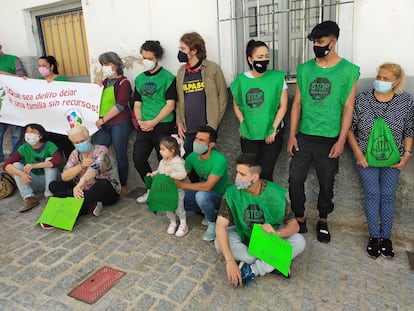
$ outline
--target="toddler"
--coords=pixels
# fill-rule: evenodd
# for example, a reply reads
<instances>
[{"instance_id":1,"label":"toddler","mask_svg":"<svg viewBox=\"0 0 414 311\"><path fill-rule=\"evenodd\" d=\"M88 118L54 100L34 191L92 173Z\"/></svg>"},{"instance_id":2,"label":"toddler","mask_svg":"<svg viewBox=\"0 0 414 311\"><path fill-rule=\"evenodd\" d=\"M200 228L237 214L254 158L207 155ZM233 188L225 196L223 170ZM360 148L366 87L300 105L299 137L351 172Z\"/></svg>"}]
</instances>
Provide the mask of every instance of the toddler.
<instances>
[{"instance_id":1,"label":"toddler","mask_svg":"<svg viewBox=\"0 0 414 311\"><path fill-rule=\"evenodd\" d=\"M184 160L180 156L180 148L175 138L171 137L165 137L160 140L160 155L162 156L162 160L160 161L158 169L147 175L152 176L159 174L164 174L174 179L182 180L186 178L187 174L184 165ZM184 192L182 189L178 189L178 205L176 211L167 211L166 213L170 223L166 232L171 235L175 233L176 237L182 237L188 233L188 227L186 223L186 213L184 209ZM177 224L176 217L178 216L180 223L177 230Z\"/></svg>"}]
</instances>

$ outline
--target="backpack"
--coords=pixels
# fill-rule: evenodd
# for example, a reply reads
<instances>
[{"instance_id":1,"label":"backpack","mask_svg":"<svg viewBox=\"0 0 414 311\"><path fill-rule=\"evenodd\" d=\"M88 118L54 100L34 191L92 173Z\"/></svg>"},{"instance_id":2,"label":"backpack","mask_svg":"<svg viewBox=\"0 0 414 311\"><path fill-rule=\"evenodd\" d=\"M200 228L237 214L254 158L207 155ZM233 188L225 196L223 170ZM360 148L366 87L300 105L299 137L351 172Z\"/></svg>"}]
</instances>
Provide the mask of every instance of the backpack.
<instances>
[{"instance_id":1,"label":"backpack","mask_svg":"<svg viewBox=\"0 0 414 311\"><path fill-rule=\"evenodd\" d=\"M372 127L368 142L366 153L366 159L369 166L374 167L389 167L399 162L400 160L400 154L397 145L393 136L389 128L385 122L383 118L376 118Z\"/></svg>"},{"instance_id":2,"label":"backpack","mask_svg":"<svg viewBox=\"0 0 414 311\"><path fill-rule=\"evenodd\" d=\"M16 187L16 184L14 178L9 174L5 172L1 172L0 175L0 199L6 198L12 195L13 194Z\"/></svg>"}]
</instances>

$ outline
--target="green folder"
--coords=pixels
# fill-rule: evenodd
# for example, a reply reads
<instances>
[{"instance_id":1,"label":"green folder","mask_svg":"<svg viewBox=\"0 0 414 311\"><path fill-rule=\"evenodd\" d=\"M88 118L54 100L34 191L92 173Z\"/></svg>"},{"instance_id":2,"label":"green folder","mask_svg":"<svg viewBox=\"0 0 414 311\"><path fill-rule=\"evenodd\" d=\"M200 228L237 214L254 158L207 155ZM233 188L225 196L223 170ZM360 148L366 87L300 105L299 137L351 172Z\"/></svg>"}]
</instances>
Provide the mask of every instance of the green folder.
<instances>
[{"instance_id":1,"label":"green folder","mask_svg":"<svg viewBox=\"0 0 414 311\"><path fill-rule=\"evenodd\" d=\"M54 197L50 197L47 204L44 209L42 214L35 224L37 224L41 222L55 227L70 231L72 231L74 225L77 218L82 205L84 199L77 199L73 197L61 198Z\"/></svg>"},{"instance_id":2,"label":"green folder","mask_svg":"<svg viewBox=\"0 0 414 311\"><path fill-rule=\"evenodd\" d=\"M248 250L249 254L264 261L272 266L280 272L287 277L289 274L292 257L292 246L287 242L276 234L272 233L268 233L264 231L260 225L254 224Z\"/></svg>"},{"instance_id":3,"label":"green folder","mask_svg":"<svg viewBox=\"0 0 414 311\"><path fill-rule=\"evenodd\" d=\"M158 174L153 176L152 180L151 189L147 201L149 210L154 212L161 211L172 211L176 210L178 203L178 189L172 178L163 174Z\"/></svg>"}]
</instances>

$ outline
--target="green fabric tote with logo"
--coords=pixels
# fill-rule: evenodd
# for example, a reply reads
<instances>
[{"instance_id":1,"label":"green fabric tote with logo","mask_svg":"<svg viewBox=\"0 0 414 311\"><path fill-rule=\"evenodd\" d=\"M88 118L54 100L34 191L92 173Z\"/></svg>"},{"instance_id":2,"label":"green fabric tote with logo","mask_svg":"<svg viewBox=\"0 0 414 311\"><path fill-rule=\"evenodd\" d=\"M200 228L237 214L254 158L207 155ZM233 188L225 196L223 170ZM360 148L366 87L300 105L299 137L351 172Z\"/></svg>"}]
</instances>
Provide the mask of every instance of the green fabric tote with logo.
<instances>
[{"instance_id":1,"label":"green fabric tote with logo","mask_svg":"<svg viewBox=\"0 0 414 311\"><path fill-rule=\"evenodd\" d=\"M172 211L176 210L178 203L178 189L172 178L163 174L158 174L152 177L152 181L150 187L151 191L150 192L147 200L148 206L150 211L156 212L161 211Z\"/></svg>"},{"instance_id":2,"label":"green fabric tote with logo","mask_svg":"<svg viewBox=\"0 0 414 311\"><path fill-rule=\"evenodd\" d=\"M401 158L397 145L391 131L386 123L383 118L377 117L374 121L373 127L372 127L368 141L367 149L365 157L369 166L374 167L389 167L399 162Z\"/></svg>"}]
</instances>

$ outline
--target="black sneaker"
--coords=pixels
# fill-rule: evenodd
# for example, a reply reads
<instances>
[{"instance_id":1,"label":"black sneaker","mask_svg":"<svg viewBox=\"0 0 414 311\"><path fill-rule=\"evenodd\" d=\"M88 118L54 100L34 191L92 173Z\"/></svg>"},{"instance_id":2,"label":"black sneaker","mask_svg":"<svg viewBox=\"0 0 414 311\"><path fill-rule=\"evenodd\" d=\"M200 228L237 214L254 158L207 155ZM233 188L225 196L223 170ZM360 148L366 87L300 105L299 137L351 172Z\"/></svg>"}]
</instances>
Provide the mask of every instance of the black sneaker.
<instances>
[{"instance_id":1,"label":"black sneaker","mask_svg":"<svg viewBox=\"0 0 414 311\"><path fill-rule=\"evenodd\" d=\"M306 217L303 222L302 222L298 220L297 221L299 225L299 233L304 233L308 232L306 221Z\"/></svg>"},{"instance_id":2,"label":"black sneaker","mask_svg":"<svg viewBox=\"0 0 414 311\"><path fill-rule=\"evenodd\" d=\"M380 239L378 238L374 238L370 237L369 240L367 247L367 252L369 256L370 257L374 259L378 258L380 255Z\"/></svg>"},{"instance_id":3,"label":"black sneaker","mask_svg":"<svg viewBox=\"0 0 414 311\"><path fill-rule=\"evenodd\" d=\"M388 259L392 259L394 257L394 253L392 245L392 241L389 239L381 238L380 241L380 252L383 257Z\"/></svg>"},{"instance_id":4,"label":"black sneaker","mask_svg":"<svg viewBox=\"0 0 414 311\"><path fill-rule=\"evenodd\" d=\"M252 267L248 264L243 262L240 262L239 266L241 273L242 278L242 282L245 287L248 287L248 283L253 280L254 282L255 280L255 275L251 268Z\"/></svg>"},{"instance_id":5,"label":"black sneaker","mask_svg":"<svg viewBox=\"0 0 414 311\"><path fill-rule=\"evenodd\" d=\"M318 241L322 243L329 243L331 238L328 228L327 222L319 221L318 222L316 226L317 236Z\"/></svg>"}]
</instances>

